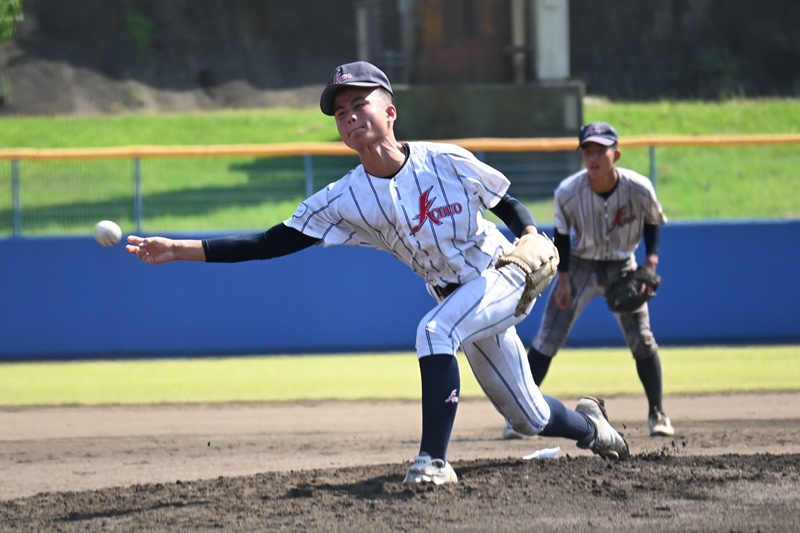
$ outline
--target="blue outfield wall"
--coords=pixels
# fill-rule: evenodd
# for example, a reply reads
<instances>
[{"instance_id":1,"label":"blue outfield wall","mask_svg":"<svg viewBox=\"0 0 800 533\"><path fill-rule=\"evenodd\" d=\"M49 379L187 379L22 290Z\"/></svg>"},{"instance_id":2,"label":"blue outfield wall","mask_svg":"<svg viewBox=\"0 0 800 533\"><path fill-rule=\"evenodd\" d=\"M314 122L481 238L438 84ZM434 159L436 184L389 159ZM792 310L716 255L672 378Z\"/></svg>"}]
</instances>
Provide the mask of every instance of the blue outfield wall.
<instances>
[{"instance_id":1,"label":"blue outfield wall","mask_svg":"<svg viewBox=\"0 0 800 533\"><path fill-rule=\"evenodd\" d=\"M420 278L385 252L345 247L324 249L318 246L280 259L234 264L173 263L155 266L145 264L126 253L122 244L106 250L87 237L59 238L11 238L0 241L0 360L22 360L255 354L322 353L412 350L418 321L433 304ZM800 290L799 263L800 221L691 224L671 223L663 228L659 272L664 279L658 295L651 303L652 327L660 345L796 343L800 340L800 320L795 314ZM623 346L621 332L600 297L591 303L575 325L568 347ZM545 303L538 301L531 316L517 328L526 345L538 327Z\"/></svg>"}]
</instances>

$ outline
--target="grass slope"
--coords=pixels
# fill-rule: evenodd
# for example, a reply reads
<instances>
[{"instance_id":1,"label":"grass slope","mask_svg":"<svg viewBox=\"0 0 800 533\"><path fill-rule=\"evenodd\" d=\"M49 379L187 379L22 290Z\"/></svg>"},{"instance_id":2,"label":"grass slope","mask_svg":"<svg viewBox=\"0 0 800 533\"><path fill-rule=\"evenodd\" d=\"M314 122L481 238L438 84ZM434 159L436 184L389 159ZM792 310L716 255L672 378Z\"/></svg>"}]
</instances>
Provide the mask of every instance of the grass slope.
<instances>
[{"instance_id":1,"label":"grass slope","mask_svg":"<svg viewBox=\"0 0 800 533\"><path fill-rule=\"evenodd\" d=\"M145 216L142 232L231 231L267 228L287 218L305 196L304 163L301 158L209 158L177 159L143 159L141 169ZM3 117L0 138L3 147L59 148L140 145L194 145L279 143L291 141L334 141L338 139L334 123L315 108L294 109L272 108L211 113L59 117ZM798 218L799 214L800 181L793 174L800 164L800 149L795 145L722 148L657 148L655 179L661 201L670 220ZM101 160L97 161L22 161L18 168L21 186L22 224L24 235L89 234L96 220L108 218L118 221L127 234L135 230L132 205L132 166L130 160ZM669 102L637 103L588 99L584 109L584 121L606 120L616 125L622 137L622 165L650 176L649 153L646 148L624 149L625 136L652 134L800 133L800 99L730 100L719 102ZM354 158L314 158L314 191L337 178L357 162ZM8 164L0 165L0 236L12 234L12 173ZM552 223L552 200L528 203L540 223Z\"/></svg>"}]
</instances>

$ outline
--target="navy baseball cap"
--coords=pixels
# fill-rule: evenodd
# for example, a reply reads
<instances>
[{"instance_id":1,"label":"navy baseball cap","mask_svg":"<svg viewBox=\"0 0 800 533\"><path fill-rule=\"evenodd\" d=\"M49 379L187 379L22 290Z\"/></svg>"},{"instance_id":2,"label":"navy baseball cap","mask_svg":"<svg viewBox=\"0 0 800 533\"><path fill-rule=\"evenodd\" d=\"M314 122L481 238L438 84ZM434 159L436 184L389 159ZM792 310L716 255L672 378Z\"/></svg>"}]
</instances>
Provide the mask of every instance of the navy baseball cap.
<instances>
[{"instance_id":1,"label":"navy baseball cap","mask_svg":"<svg viewBox=\"0 0 800 533\"><path fill-rule=\"evenodd\" d=\"M323 113L330 116L334 116L334 100L337 92L344 87L384 88L393 94L389 80L385 73L370 63L363 61L359 61L338 66L331 76L321 96L320 107Z\"/></svg>"},{"instance_id":2,"label":"navy baseball cap","mask_svg":"<svg viewBox=\"0 0 800 533\"><path fill-rule=\"evenodd\" d=\"M595 122L583 126L580 130L579 137L579 147L588 142L594 142L606 146L611 146L618 143L618 137L617 132L613 126L605 122Z\"/></svg>"}]
</instances>

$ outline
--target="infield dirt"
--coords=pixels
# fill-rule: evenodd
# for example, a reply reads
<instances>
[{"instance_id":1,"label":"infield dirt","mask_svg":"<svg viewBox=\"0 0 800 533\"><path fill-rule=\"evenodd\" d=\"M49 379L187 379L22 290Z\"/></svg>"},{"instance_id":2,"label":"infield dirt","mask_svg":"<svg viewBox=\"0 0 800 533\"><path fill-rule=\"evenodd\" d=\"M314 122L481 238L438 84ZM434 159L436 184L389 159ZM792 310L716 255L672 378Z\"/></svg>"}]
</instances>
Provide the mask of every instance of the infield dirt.
<instances>
[{"instance_id":1,"label":"infield dirt","mask_svg":"<svg viewBox=\"0 0 800 533\"><path fill-rule=\"evenodd\" d=\"M460 478L458 484L438 487L402 485L402 477L417 449L421 419L417 402L326 402L322 403L32 408L0 409L0 529L7 531L533 531L796 531L800 516L800 393L670 396L664 404L676 428L675 438L655 439L648 436L643 396L605 398L610 418L625 434L635 457L621 464L605 461L562 440L533 437L515 441L501 440L502 421L486 400L462 399L448 456ZM553 445L563 450L557 459L524 461L522 456Z\"/></svg>"}]
</instances>

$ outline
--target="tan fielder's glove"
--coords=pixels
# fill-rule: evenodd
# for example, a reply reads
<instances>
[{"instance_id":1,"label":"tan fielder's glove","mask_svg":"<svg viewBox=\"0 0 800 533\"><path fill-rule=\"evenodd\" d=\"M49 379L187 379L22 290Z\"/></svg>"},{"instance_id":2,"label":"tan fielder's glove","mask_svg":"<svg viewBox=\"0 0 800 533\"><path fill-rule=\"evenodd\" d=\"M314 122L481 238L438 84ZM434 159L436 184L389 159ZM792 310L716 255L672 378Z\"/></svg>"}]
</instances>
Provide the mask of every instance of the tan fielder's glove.
<instances>
[{"instance_id":1,"label":"tan fielder's glove","mask_svg":"<svg viewBox=\"0 0 800 533\"><path fill-rule=\"evenodd\" d=\"M556 247L552 240L541 234L526 234L514 241L514 249L507 253L500 256L496 264L497 269L509 264L516 264L526 273L526 285L521 298L516 308L515 316L519 317L523 314L534 299L541 295L556 275L559 259L559 255Z\"/></svg>"}]
</instances>

